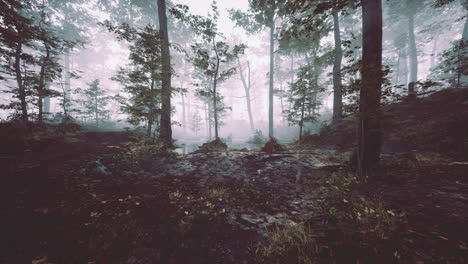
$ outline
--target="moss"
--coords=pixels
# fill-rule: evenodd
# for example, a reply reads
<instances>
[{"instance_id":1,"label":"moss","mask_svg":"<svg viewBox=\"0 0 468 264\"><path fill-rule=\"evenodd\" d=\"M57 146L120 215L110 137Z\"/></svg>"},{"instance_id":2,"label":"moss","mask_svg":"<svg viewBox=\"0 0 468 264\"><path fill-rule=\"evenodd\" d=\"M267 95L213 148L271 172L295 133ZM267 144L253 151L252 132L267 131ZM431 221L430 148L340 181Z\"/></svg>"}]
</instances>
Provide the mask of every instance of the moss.
<instances>
[{"instance_id":1,"label":"moss","mask_svg":"<svg viewBox=\"0 0 468 264\"><path fill-rule=\"evenodd\" d=\"M226 144L219 139L218 139L213 140L213 141L205 143L201 146L200 146L198 151L196 152L223 152L227 151L228 147Z\"/></svg>"}]
</instances>

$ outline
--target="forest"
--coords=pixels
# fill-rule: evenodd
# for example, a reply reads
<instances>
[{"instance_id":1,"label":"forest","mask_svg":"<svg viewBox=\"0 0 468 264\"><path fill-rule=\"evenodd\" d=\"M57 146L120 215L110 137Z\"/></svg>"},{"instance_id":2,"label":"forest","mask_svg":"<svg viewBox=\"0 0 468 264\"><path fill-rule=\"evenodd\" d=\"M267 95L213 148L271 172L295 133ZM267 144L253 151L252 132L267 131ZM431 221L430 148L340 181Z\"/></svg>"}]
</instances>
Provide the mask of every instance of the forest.
<instances>
[{"instance_id":1,"label":"forest","mask_svg":"<svg viewBox=\"0 0 468 264\"><path fill-rule=\"evenodd\" d=\"M28 0L0 0L0 264L30 263L35 264L259 263L278 264L468 263L468 0Z\"/></svg>"}]
</instances>

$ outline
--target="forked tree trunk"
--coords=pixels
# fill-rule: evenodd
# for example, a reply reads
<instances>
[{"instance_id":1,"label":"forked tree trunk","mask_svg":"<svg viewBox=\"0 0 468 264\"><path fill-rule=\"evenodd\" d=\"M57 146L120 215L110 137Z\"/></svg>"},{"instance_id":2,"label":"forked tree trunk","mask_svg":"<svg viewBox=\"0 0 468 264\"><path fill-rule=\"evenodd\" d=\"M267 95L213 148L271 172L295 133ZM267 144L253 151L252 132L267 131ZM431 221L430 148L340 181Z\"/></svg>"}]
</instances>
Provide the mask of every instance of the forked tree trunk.
<instances>
[{"instance_id":1,"label":"forked tree trunk","mask_svg":"<svg viewBox=\"0 0 468 264\"><path fill-rule=\"evenodd\" d=\"M239 72L242 83L243 84L245 93L247 110L249 119L250 127L253 132L254 130L254 125L251 108L250 89L251 88L250 75L250 66L248 61L247 60L248 77L247 75L248 80L246 81L241 63L239 58L237 57L238 66L239 68Z\"/></svg>"}]
</instances>

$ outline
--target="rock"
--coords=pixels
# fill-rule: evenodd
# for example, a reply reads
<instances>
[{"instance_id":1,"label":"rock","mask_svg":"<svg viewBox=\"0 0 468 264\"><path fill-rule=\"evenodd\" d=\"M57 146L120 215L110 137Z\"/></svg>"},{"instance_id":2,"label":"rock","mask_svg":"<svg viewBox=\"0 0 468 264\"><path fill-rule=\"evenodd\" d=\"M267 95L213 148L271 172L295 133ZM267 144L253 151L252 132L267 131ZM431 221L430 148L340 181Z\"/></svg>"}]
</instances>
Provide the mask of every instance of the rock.
<instances>
[{"instance_id":1,"label":"rock","mask_svg":"<svg viewBox=\"0 0 468 264\"><path fill-rule=\"evenodd\" d=\"M97 160L96 161L90 162L86 165L86 167L81 169L80 172L81 175L86 176L84 175L88 176L92 175L93 176L97 176L108 177L112 175L112 173L108 170L109 169L100 162L102 161Z\"/></svg>"}]
</instances>

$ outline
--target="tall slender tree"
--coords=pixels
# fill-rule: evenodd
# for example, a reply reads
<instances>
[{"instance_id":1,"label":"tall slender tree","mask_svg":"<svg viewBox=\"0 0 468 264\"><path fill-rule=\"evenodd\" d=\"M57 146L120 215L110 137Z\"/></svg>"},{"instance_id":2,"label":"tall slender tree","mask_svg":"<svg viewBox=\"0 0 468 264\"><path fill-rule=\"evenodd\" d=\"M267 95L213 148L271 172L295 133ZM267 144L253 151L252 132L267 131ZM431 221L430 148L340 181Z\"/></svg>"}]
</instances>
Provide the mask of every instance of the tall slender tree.
<instances>
[{"instance_id":1,"label":"tall slender tree","mask_svg":"<svg viewBox=\"0 0 468 264\"><path fill-rule=\"evenodd\" d=\"M230 10L231 19L236 22L237 25L242 27L251 33L256 32L265 28L269 30L270 45L269 50L270 56L269 60L270 64L269 79L269 89L268 100L269 104L268 113L268 124L269 137L274 137L274 63L275 41L275 32L276 22L279 15L279 11L284 2L275 0L249 0L249 12L247 13L237 10Z\"/></svg>"},{"instance_id":2,"label":"tall slender tree","mask_svg":"<svg viewBox=\"0 0 468 264\"><path fill-rule=\"evenodd\" d=\"M172 139L171 116L172 109L171 106L171 98L172 94L171 81L171 62L169 44L168 28L167 23L166 4L166 0L158 0L158 5L159 29L161 40L161 68L162 72L161 99L161 107L160 130L159 138L162 143L167 147L172 147L173 144Z\"/></svg>"}]
</instances>

